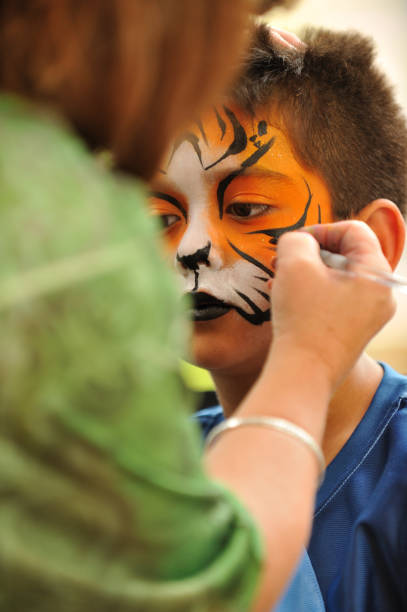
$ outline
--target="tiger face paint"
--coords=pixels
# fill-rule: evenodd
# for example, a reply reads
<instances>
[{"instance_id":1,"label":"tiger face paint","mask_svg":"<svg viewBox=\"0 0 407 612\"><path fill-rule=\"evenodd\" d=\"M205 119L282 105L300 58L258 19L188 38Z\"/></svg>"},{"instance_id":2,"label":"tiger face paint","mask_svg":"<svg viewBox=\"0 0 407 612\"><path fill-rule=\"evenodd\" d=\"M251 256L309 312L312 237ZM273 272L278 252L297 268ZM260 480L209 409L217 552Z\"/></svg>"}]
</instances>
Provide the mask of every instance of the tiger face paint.
<instances>
[{"instance_id":1,"label":"tiger face paint","mask_svg":"<svg viewBox=\"0 0 407 612\"><path fill-rule=\"evenodd\" d=\"M232 310L251 324L258 326L270 319L270 308L267 284L273 273L270 263L275 253L278 238L283 233L308 225L332 221L331 202L326 185L320 177L301 166L294 156L289 139L270 113L252 118L229 106L214 108L176 142L165 166L155 178L150 210L161 218L168 249L183 280L184 292L192 295L194 301L193 318L197 321L209 321L228 315Z\"/></svg>"}]
</instances>

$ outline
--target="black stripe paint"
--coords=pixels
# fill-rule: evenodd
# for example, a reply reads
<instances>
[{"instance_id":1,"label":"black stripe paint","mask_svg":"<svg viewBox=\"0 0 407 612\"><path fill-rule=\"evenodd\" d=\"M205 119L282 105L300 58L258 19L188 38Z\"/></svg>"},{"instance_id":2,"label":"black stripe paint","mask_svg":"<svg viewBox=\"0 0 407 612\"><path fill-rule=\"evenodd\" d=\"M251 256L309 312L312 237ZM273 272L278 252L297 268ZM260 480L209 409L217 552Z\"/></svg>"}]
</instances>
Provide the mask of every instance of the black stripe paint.
<instances>
[{"instance_id":1,"label":"black stripe paint","mask_svg":"<svg viewBox=\"0 0 407 612\"><path fill-rule=\"evenodd\" d=\"M225 112L231 122L234 134L234 138L232 142L229 146L225 153L217 160L211 164L205 167L205 170L209 170L222 161L226 158L232 155L236 155L244 151L247 145L247 136L245 131L243 127L237 119L235 115L231 110L226 107L224 107Z\"/></svg>"},{"instance_id":2,"label":"black stripe paint","mask_svg":"<svg viewBox=\"0 0 407 612\"><path fill-rule=\"evenodd\" d=\"M260 269L267 274L272 278L274 277L274 274L272 270L268 268L260 262L253 257L241 250L228 240L228 243L234 251L242 257L242 258L251 263Z\"/></svg>"},{"instance_id":3,"label":"black stripe paint","mask_svg":"<svg viewBox=\"0 0 407 612\"><path fill-rule=\"evenodd\" d=\"M156 198L164 200L175 206L182 214L186 222L187 220L187 211L177 199L165 193L157 191L151 191L150 194L151 197L156 197Z\"/></svg>"},{"instance_id":4,"label":"black stripe paint","mask_svg":"<svg viewBox=\"0 0 407 612\"><path fill-rule=\"evenodd\" d=\"M300 228L305 226L308 212L312 199L312 194L309 186L306 180L304 179L308 192L308 199L303 212L300 218L292 225L283 227L247 232L248 235L259 234L266 235L270 237L270 244L275 245L281 235L289 231L293 231Z\"/></svg>"}]
</instances>

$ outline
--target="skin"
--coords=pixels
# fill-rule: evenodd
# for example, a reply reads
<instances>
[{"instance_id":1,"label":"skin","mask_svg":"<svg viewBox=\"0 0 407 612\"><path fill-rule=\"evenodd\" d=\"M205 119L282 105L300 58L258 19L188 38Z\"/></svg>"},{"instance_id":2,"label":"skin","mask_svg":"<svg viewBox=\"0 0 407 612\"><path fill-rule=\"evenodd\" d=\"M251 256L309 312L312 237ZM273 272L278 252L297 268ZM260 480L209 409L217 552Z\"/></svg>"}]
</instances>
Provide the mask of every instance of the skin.
<instances>
[{"instance_id":1,"label":"skin","mask_svg":"<svg viewBox=\"0 0 407 612\"><path fill-rule=\"evenodd\" d=\"M332 221L331 200L326 184L315 172L303 167L295 157L289 140L276 113L260 112L254 117L246 115L233 106L226 105L211 110L176 143L165 164L153 181L153 196L150 203L152 213L161 217L168 254L182 278L184 292L193 295L209 295L225 304L224 312L215 305L205 309L203 304L192 312L195 319L192 342L192 353L196 364L209 370L218 386L235 388L240 398L257 377L266 357L271 339L269 284L274 275L272 264L276 251L277 240L284 232L308 225Z\"/></svg>"}]
</instances>

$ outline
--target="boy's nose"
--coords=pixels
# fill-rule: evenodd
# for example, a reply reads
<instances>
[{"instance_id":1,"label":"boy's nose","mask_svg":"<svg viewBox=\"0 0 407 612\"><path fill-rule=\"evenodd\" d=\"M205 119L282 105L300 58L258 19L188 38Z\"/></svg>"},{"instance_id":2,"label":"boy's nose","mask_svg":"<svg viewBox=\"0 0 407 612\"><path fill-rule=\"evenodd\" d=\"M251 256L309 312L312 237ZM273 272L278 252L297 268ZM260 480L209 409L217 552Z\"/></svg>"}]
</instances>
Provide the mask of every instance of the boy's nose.
<instances>
[{"instance_id":1,"label":"boy's nose","mask_svg":"<svg viewBox=\"0 0 407 612\"><path fill-rule=\"evenodd\" d=\"M188 245L189 247L181 241L175 257L175 265L179 272L185 276L188 275L188 271L197 271L203 267L207 267L214 271L220 270L223 266L223 258L219 249L210 239L207 235L204 241L198 241Z\"/></svg>"},{"instance_id":2,"label":"boy's nose","mask_svg":"<svg viewBox=\"0 0 407 612\"><path fill-rule=\"evenodd\" d=\"M196 215L191 221L188 226L178 245L175 260L175 265L178 271L184 276L188 276L191 271L198 272L200 268L209 268L214 271L222 267L222 258L218 242L214 243L211 234L211 228L204 217Z\"/></svg>"},{"instance_id":3,"label":"boy's nose","mask_svg":"<svg viewBox=\"0 0 407 612\"><path fill-rule=\"evenodd\" d=\"M200 265L210 266L209 256L211 248L211 242L209 241L203 248L198 248L194 253L181 255L180 252L177 252L176 259L179 264L186 270L191 270L195 271L198 270Z\"/></svg>"}]
</instances>

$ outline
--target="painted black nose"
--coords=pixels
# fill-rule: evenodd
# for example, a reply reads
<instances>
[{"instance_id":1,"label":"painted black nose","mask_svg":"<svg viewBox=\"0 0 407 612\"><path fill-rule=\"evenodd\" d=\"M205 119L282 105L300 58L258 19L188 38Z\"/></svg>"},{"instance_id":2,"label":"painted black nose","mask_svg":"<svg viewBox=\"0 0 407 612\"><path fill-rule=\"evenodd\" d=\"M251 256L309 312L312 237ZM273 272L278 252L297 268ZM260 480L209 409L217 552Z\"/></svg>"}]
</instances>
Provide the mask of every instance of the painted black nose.
<instances>
[{"instance_id":1,"label":"painted black nose","mask_svg":"<svg viewBox=\"0 0 407 612\"><path fill-rule=\"evenodd\" d=\"M210 265L208 257L211 247L211 242L209 241L206 246L194 252L193 254L181 256L177 253L176 259L185 269L189 269L195 271L199 269L199 265L204 265L208 266Z\"/></svg>"}]
</instances>

